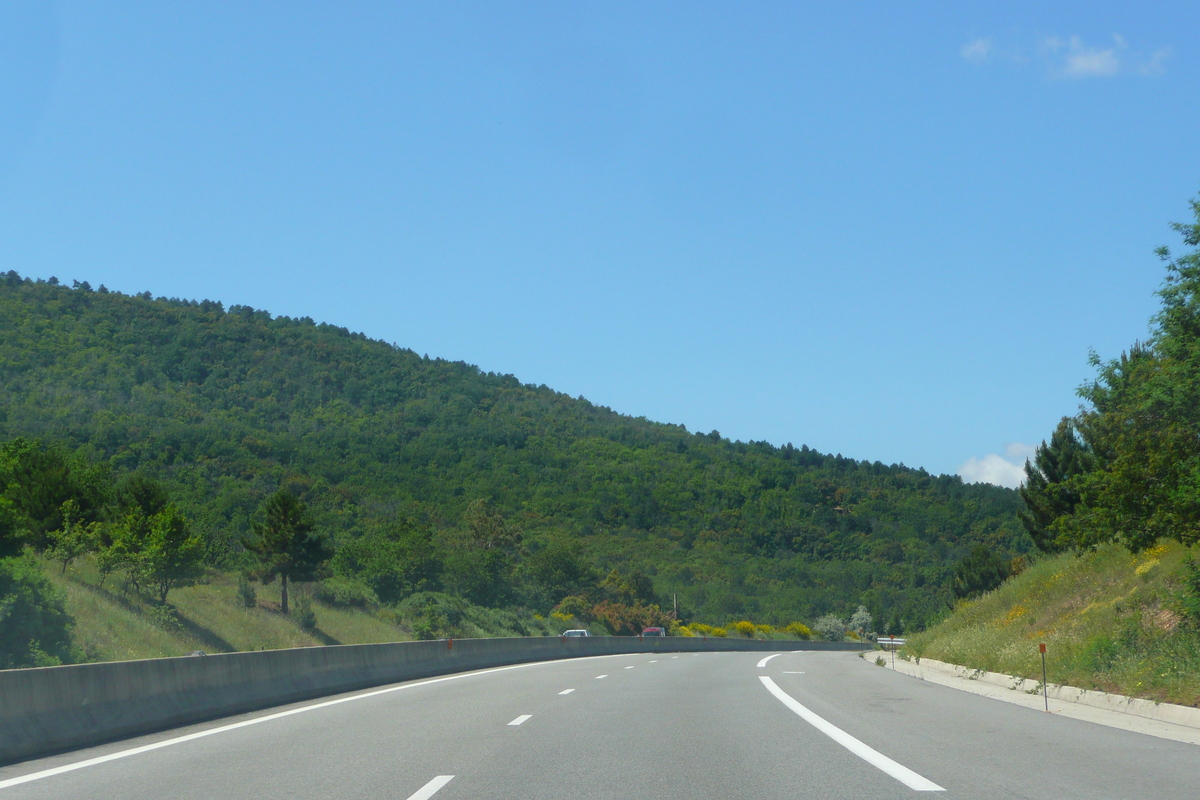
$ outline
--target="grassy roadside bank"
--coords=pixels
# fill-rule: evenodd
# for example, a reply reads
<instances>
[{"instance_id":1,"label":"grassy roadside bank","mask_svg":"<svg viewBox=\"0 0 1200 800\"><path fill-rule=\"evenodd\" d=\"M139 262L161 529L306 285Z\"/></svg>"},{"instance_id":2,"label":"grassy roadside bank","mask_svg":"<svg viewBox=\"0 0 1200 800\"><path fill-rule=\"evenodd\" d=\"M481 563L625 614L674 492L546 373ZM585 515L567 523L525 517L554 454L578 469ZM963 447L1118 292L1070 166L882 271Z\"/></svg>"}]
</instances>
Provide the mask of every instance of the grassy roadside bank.
<instances>
[{"instance_id":1,"label":"grassy roadside bank","mask_svg":"<svg viewBox=\"0 0 1200 800\"><path fill-rule=\"evenodd\" d=\"M313 586L293 584L293 613L285 617L279 611L279 585L252 584L257 595L250 607L242 600L236 574L210 571L198 585L171 590L168 607L159 606L132 592L122 591L120 579L111 575L105 581L89 558L78 559L64 571L60 564L37 558L46 576L64 597L66 609L74 619L73 639L76 661L95 662L178 656L198 650L212 653L327 645L408 641L418 638L558 635L563 629L579 627L603 628L560 615L547 616L478 607L456 598L434 593L418 593L394 607L351 606L322 601ZM740 621L721 628L701 624L671 629L674 635L793 640L811 637L808 627L795 622L785 630ZM299 606L303 598L309 601L315 625L302 627Z\"/></svg>"},{"instance_id":2,"label":"grassy roadside bank","mask_svg":"<svg viewBox=\"0 0 1200 800\"><path fill-rule=\"evenodd\" d=\"M369 611L331 606L315 600L311 603L317 625L307 632L298 623L298 615L282 616L270 587L258 587L259 595L255 607L247 607L238 597L236 576L211 572L204 583L171 591L169 609L157 607L132 593L122 593L118 580L111 577L101 585L100 575L92 564L82 559L63 572L60 565L44 562L46 575L65 595L67 609L75 619L74 641L84 661L105 661L177 656L200 650L211 653L337 644L406 641L414 636Z\"/></svg>"},{"instance_id":3,"label":"grassy roadside bank","mask_svg":"<svg viewBox=\"0 0 1200 800\"><path fill-rule=\"evenodd\" d=\"M950 617L927 631L911 636L903 654L913 657L926 657L974 668L1041 680L1038 642L1046 642L1049 682L1192 706L1200 706L1200 627L1184 615L1183 560L1190 550L1172 542L1135 555L1115 544L1083 555L1066 554L1042 559L979 600L961 602Z\"/></svg>"}]
</instances>

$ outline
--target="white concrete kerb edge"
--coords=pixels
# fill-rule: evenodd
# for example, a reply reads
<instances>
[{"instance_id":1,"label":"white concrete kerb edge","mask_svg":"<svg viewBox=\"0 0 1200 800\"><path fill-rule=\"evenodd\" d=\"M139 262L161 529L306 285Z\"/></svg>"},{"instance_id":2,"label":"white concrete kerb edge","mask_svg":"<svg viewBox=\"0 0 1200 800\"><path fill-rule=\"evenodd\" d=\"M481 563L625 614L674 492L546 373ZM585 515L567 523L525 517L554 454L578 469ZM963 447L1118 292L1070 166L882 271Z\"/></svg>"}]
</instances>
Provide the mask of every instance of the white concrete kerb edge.
<instances>
[{"instance_id":1,"label":"white concrete kerb edge","mask_svg":"<svg viewBox=\"0 0 1200 800\"><path fill-rule=\"evenodd\" d=\"M1132 716L1200 731L1200 709L1168 703L1158 703L1150 700L1048 683L1045 691L1051 700ZM998 687L1023 695L1041 697L1041 682L1019 677L970 668L923 657L918 661L896 659L895 671L922 679L931 679L946 685L956 686L958 681L946 682L947 677ZM867 651L861 656L873 661L875 652ZM887 660L886 667L892 669L891 662ZM957 687L968 689L967 684Z\"/></svg>"}]
</instances>

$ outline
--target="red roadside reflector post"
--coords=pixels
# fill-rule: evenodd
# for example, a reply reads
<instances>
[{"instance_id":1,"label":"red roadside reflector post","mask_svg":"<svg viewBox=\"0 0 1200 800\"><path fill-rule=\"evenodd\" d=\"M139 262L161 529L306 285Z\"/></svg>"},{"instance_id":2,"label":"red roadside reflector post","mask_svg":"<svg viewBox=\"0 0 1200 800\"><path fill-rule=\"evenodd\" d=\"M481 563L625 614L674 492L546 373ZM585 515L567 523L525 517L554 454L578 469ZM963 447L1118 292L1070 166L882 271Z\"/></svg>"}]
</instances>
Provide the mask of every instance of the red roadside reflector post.
<instances>
[{"instance_id":1,"label":"red roadside reflector post","mask_svg":"<svg viewBox=\"0 0 1200 800\"><path fill-rule=\"evenodd\" d=\"M1039 651L1041 656L1043 677L1043 682L1042 680L1045 707L1045 711L1049 713L1048 702L1048 697L1046 665L1046 647L1045 643L1039 643Z\"/></svg>"}]
</instances>

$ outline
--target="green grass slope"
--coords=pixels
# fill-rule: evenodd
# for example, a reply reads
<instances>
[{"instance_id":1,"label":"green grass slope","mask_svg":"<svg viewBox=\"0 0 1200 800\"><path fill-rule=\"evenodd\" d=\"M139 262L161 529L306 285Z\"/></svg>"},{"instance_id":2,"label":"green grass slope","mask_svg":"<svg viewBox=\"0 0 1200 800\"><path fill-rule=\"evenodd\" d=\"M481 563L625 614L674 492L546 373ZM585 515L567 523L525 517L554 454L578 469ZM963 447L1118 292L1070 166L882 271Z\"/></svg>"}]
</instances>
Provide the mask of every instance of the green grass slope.
<instances>
[{"instance_id":1,"label":"green grass slope","mask_svg":"<svg viewBox=\"0 0 1200 800\"><path fill-rule=\"evenodd\" d=\"M102 586L97 570L86 560L77 562L63 572L60 565L44 561L45 573L65 596L67 609L75 619L73 638L82 661L110 661L185 655L196 650L213 653L337 644L350 644L412 640L412 635L377 612L332 606L314 600L316 629L307 632L299 627L295 613L288 618L278 613L278 586L258 587L258 604L250 609L239 600L235 576L215 571L200 585L172 590L169 607L158 607L131 593L124 593L111 576Z\"/></svg>"},{"instance_id":2,"label":"green grass slope","mask_svg":"<svg viewBox=\"0 0 1200 800\"><path fill-rule=\"evenodd\" d=\"M212 569L198 585L172 590L168 606L159 606L132 592L123 591L117 578L104 580L88 558L80 559L63 570L60 564L37 558L48 578L61 595L75 623L72 635L75 660L83 662L115 661L187 655L192 652L219 653L327 645L410 641L416 638L464 638L556 635L566 628L587 627L603 636L603 625L587 625L564 615L543 616L474 606L453 596L422 592L393 607L349 607L318 600L315 585L293 584L292 602L308 596L315 616L315 628L303 630L297 609L289 617L279 613L279 585L254 584L258 598L251 608L240 599L236 575ZM809 637L807 628L782 630L741 620L727 629L700 625L672 629L675 635L694 636L704 635L789 640Z\"/></svg>"},{"instance_id":3,"label":"green grass slope","mask_svg":"<svg viewBox=\"0 0 1200 800\"><path fill-rule=\"evenodd\" d=\"M1081 555L1068 554L1044 558L980 599L960 603L950 617L924 632L911 637L906 653L984 670L1041 680L1039 642L1046 642L1049 682L1200 707L1200 629L1187 616L1182 563L1189 549L1170 542L1135 555L1115 544Z\"/></svg>"}]
</instances>

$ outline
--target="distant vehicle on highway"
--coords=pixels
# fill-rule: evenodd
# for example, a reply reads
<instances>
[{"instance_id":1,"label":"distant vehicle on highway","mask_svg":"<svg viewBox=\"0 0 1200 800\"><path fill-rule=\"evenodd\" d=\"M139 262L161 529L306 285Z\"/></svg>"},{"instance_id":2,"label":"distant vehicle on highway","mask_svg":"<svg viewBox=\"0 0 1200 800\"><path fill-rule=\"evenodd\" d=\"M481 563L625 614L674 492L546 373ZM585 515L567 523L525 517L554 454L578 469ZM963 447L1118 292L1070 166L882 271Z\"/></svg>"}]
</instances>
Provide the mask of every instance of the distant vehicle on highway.
<instances>
[{"instance_id":1,"label":"distant vehicle on highway","mask_svg":"<svg viewBox=\"0 0 1200 800\"><path fill-rule=\"evenodd\" d=\"M641 637L664 637L667 635L665 629L661 627L647 627L642 630Z\"/></svg>"},{"instance_id":2,"label":"distant vehicle on highway","mask_svg":"<svg viewBox=\"0 0 1200 800\"><path fill-rule=\"evenodd\" d=\"M591 635L589 631L584 629L574 629L563 632L562 637L590 637Z\"/></svg>"}]
</instances>

